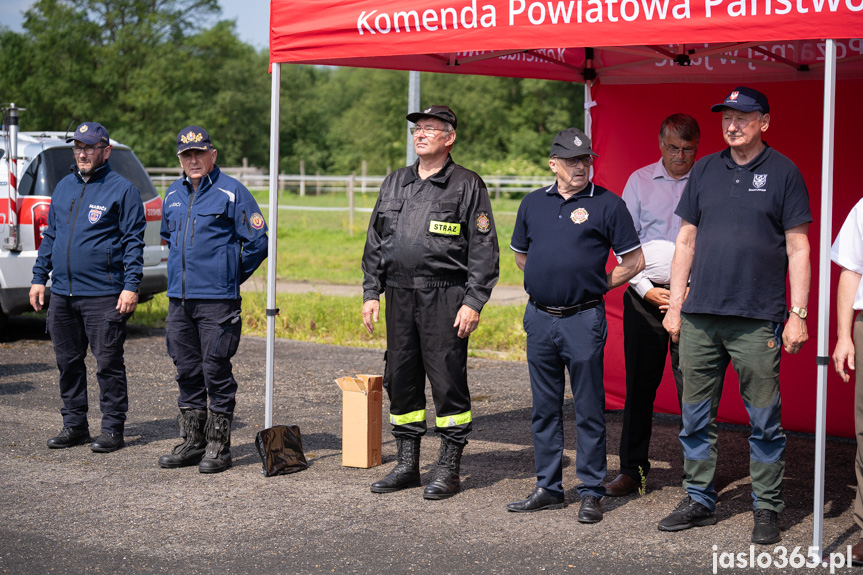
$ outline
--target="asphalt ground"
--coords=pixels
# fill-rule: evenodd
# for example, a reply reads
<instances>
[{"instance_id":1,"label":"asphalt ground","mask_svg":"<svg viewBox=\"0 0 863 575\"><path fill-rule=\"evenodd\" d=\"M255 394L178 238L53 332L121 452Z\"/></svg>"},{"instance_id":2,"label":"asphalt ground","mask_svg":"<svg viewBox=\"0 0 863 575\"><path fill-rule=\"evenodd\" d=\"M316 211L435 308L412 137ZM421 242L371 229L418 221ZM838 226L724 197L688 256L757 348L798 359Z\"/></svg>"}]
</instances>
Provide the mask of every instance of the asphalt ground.
<instances>
[{"instance_id":1,"label":"asphalt ground","mask_svg":"<svg viewBox=\"0 0 863 575\"><path fill-rule=\"evenodd\" d=\"M39 319L13 318L0 337L0 573L27 574L270 574L341 573L386 574L662 573L689 574L715 572L786 573L797 569L774 567L796 551L805 555L812 541L814 439L794 433L788 439L785 497L788 506L780 521L784 539L780 545L754 548L755 568L722 569L722 554L735 553L748 563L752 522L747 431L726 425L720 430L717 525L673 533L658 532L655 524L673 510L682 497L678 419L659 415L654 424L652 463L646 494L604 499L605 519L594 526L577 523L575 424L571 395L564 404L566 445L564 480L567 508L521 515L506 512L506 503L526 497L534 487L528 372L523 363L470 358L468 367L473 400L474 430L462 464L463 492L448 500L425 501L419 488L391 494L371 494L368 485L392 469L396 447L384 422L384 465L369 470L341 467L341 395L334 378L383 370L383 352L279 340L276 345L274 424L299 424L310 468L297 474L265 478L253 444L264 419L265 339L244 336L234 363L240 385L233 438L234 468L217 475L201 475L196 468L161 470L156 460L176 443L176 386L162 331L132 328L126 347L130 400L125 449L109 454L93 454L87 446L49 451L44 442L62 427L54 353ZM860 537L852 518L855 444L828 438L824 536L825 552L843 552ZM608 479L617 475L621 412L608 412ZM424 438L421 459L424 485L431 476L439 440L431 433ZM90 427L99 430L98 399L90 357ZM808 572L831 572L820 566Z\"/></svg>"}]
</instances>

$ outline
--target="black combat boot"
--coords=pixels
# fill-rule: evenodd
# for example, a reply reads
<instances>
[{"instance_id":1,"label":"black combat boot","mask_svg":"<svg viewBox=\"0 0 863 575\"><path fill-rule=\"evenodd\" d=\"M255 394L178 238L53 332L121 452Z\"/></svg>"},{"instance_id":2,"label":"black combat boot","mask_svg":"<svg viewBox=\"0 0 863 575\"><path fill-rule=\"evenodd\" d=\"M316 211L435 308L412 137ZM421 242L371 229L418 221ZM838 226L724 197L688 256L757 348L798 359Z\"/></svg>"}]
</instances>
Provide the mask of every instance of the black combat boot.
<instances>
[{"instance_id":1,"label":"black combat boot","mask_svg":"<svg viewBox=\"0 0 863 575\"><path fill-rule=\"evenodd\" d=\"M398 463L387 476L371 485L371 491L375 493L388 493L407 488L420 487L419 458L421 438L397 438Z\"/></svg>"},{"instance_id":2,"label":"black combat boot","mask_svg":"<svg viewBox=\"0 0 863 575\"><path fill-rule=\"evenodd\" d=\"M205 427L205 437L207 441L205 453L199 464L199 473L218 473L226 470L231 467L232 463L230 448L231 425L233 416L225 414L210 412Z\"/></svg>"},{"instance_id":3,"label":"black combat boot","mask_svg":"<svg viewBox=\"0 0 863 575\"><path fill-rule=\"evenodd\" d=\"M207 443L204 434L204 429L207 419L207 411L187 408L180 408L180 413L177 418L180 430L180 434L183 441L174 447L170 454L162 455L158 461L161 468L176 468L186 466L197 465L203 457Z\"/></svg>"},{"instance_id":4,"label":"black combat boot","mask_svg":"<svg viewBox=\"0 0 863 575\"><path fill-rule=\"evenodd\" d=\"M451 497L459 491L460 485L460 463L463 450L466 444L459 444L442 437L439 454L439 458L433 479L425 489L423 495L425 499L437 500Z\"/></svg>"}]
</instances>

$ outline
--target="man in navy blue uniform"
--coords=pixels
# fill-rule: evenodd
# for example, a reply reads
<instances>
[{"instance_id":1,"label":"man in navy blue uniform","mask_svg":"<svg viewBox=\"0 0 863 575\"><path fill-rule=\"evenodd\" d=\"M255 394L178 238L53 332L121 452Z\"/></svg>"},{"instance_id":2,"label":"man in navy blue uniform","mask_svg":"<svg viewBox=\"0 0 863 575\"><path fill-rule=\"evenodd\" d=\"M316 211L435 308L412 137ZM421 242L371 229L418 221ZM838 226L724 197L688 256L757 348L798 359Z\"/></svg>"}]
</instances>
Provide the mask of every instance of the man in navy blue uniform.
<instances>
[{"instance_id":1,"label":"man in navy blue uniform","mask_svg":"<svg viewBox=\"0 0 863 575\"><path fill-rule=\"evenodd\" d=\"M184 173L165 193L161 235L169 246L168 285L169 308L166 323L167 348L177 369L179 424L183 441L168 454L159 457L159 466L169 468L197 465L201 473L219 473L231 467L230 441L237 383L233 376L231 360L238 348L242 327L240 285L250 277L267 256L267 227L256 201L240 182L222 173L216 163L217 153L205 129L195 125L182 129L177 136L177 153Z\"/></svg>"},{"instance_id":2,"label":"man in navy blue uniform","mask_svg":"<svg viewBox=\"0 0 863 575\"><path fill-rule=\"evenodd\" d=\"M633 221L622 198L589 181L590 169L595 156L589 139L581 130L570 128L557 134L552 144L549 165L557 180L552 186L536 190L525 197L519 208L511 243L518 267L524 271L525 288L530 297L524 316L524 327L527 334L527 355L533 400L532 421L537 481L535 490L527 499L509 504L507 509L515 513L564 508L564 490L562 486L564 369L569 371L576 414L577 440L576 474L582 483L577 487L581 502L577 520L585 524L602 521L603 513L600 501L606 491L602 484L606 475L606 427L604 413L603 356L607 333L604 300L606 292L625 283L644 268L644 259ZM620 261L610 272L605 271L611 249Z\"/></svg>"},{"instance_id":3,"label":"man in navy blue uniform","mask_svg":"<svg viewBox=\"0 0 863 575\"><path fill-rule=\"evenodd\" d=\"M45 306L45 287L50 276L52 283L47 323L60 373L59 385L62 401L63 430L46 442L50 449L66 448L89 442L86 358L88 344L97 362L96 377L100 387L101 435L90 444L93 452L113 452L125 446L123 435L128 405L127 381L123 354L127 320L136 307L138 299L137 290L142 277L145 221L144 209L140 194L131 182L110 169L108 161L112 149L108 132L100 123L83 122L66 142L72 142L76 165L72 167L72 173L61 180L53 193L48 222L33 270L30 303L37 312Z\"/></svg>"},{"instance_id":4,"label":"man in navy blue uniform","mask_svg":"<svg viewBox=\"0 0 863 575\"><path fill-rule=\"evenodd\" d=\"M749 87L737 87L710 110L721 113L722 133L729 147L696 162L675 213L682 219L672 263L669 307L663 323L674 341L680 340L680 366L684 375L682 403L683 429L679 435L684 453L684 488L688 492L675 511L659 522L658 530L673 531L715 524L717 495L713 480L718 456L716 417L726 370L731 362L738 375L740 393L750 417L750 473L752 480L754 526L751 539L756 544L774 544L781 539L777 516L785 508L782 493L786 439L782 427L779 377L781 349L796 354L809 337L805 322L811 277L808 226L812 220L806 186L797 166L762 140L771 120L767 96ZM786 274L790 288L790 310L786 296Z\"/></svg>"}]
</instances>

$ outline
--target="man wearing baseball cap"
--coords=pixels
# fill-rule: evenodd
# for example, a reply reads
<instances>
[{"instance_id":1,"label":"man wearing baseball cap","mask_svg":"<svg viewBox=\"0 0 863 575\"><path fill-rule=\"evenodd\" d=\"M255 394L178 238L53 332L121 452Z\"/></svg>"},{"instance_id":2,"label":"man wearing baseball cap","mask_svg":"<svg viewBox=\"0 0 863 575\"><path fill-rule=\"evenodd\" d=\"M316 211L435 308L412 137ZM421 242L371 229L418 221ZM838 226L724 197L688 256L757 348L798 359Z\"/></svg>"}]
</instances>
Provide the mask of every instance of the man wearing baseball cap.
<instances>
[{"instance_id":1,"label":"man wearing baseball cap","mask_svg":"<svg viewBox=\"0 0 863 575\"><path fill-rule=\"evenodd\" d=\"M97 362L96 378L100 387L101 433L90 445L93 452L113 452L125 446L123 435L128 405L127 381L124 360L124 347L127 319L136 308L138 287L143 275L143 252L146 221L140 193L131 182L112 170L108 162L112 148L107 130L99 123L83 122L66 142L71 143L75 161L72 172L58 183L53 193L48 222L33 269L30 303L37 312L45 306L45 287L50 275L52 281L50 308L47 321L60 374L59 385L62 402L63 430L46 443L52 449L68 448L89 442L86 356L88 344Z\"/></svg>"},{"instance_id":2,"label":"man wearing baseball cap","mask_svg":"<svg viewBox=\"0 0 863 575\"><path fill-rule=\"evenodd\" d=\"M527 356L533 400L532 427L537 482L534 491L524 500L511 503L506 507L513 512L532 512L548 509L562 509L565 504L562 476L564 444L562 410L565 387L565 369L569 373L576 414L577 440L576 475L582 482L577 488L581 503L577 521L595 524L603 519L601 500L605 493L606 459L606 426L604 414L603 356L607 333L604 299L606 292L626 283L645 267L638 234L622 197L590 182L590 171L595 157L590 140L581 130L570 128L557 134L551 146L549 166L557 178L553 185L533 191L524 198L519 206L510 247L514 252L517 265L524 273L524 285L529 297L524 316L524 325L527 336ZM620 262L609 272L605 271L611 249Z\"/></svg>"},{"instance_id":3,"label":"man wearing baseball cap","mask_svg":"<svg viewBox=\"0 0 863 575\"><path fill-rule=\"evenodd\" d=\"M371 492L386 493L420 485L419 458L421 439L427 430L425 380L428 374L435 405L437 433L442 437L435 475L424 491L423 498L436 500L450 497L460 490L460 460L472 426L471 404L467 381L468 336L477 328L483 307L498 279L499 251L489 198L485 184L477 174L453 162L450 152L456 139L457 117L448 106L436 105L405 117L416 124L411 130L418 160L412 165L396 170L385 179L371 217L362 261L364 298L361 317L369 334L378 320L380 294L385 292L387 340L384 383L390 400L390 420L397 443L398 463L387 476L371 485Z\"/></svg>"},{"instance_id":4,"label":"man wearing baseball cap","mask_svg":"<svg viewBox=\"0 0 863 575\"><path fill-rule=\"evenodd\" d=\"M169 305L166 327L167 346L177 371L179 422L182 440L171 452L158 458L163 469L197 465L201 473L219 473L231 467L231 428L238 384L233 377L231 359L237 351L242 328L240 285L250 277L267 256L268 250L266 223L254 198L240 182L222 173L216 163L217 153L206 130L192 124L177 134L177 154L184 173L165 193L161 235L169 247L168 268L168 289Z\"/></svg>"},{"instance_id":5,"label":"man wearing baseball cap","mask_svg":"<svg viewBox=\"0 0 863 575\"><path fill-rule=\"evenodd\" d=\"M680 436L684 454L684 487L688 493L674 512L657 524L660 531L674 531L715 524L717 495L713 482L717 459L717 435L716 416L726 370L731 361L738 375L741 395L751 420L750 465L753 494L754 524L751 540L757 544L774 544L781 539L777 516L784 508L781 483L784 472L785 435L782 429L779 375L781 350L796 354L808 338L806 324L810 277L808 226L812 220L806 186L797 167L762 139L771 122L768 97L753 88L737 87L710 110L721 114L721 125L728 148L696 162L675 213L682 219L672 264L669 306L663 323L674 341L679 341L680 366L683 372L682 429ZM786 301L786 272L791 291Z\"/></svg>"}]
</instances>

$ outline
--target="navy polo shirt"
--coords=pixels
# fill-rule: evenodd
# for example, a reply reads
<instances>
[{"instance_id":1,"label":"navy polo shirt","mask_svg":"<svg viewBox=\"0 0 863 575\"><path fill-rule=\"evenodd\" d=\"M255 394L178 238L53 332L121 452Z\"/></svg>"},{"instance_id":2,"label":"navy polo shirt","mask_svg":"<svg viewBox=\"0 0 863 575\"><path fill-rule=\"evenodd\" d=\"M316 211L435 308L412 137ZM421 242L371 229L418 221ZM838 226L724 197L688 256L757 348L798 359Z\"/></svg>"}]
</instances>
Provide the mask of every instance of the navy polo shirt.
<instances>
[{"instance_id":1,"label":"navy polo shirt","mask_svg":"<svg viewBox=\"0 0 863 575\"><path fill-rule=\"evenodd\" d=\"M786 277L788 264L785 235L786 230L812 221L807 189L798 168L787 158L765 144L765 149L747 165L737 165L731 157L729 149L706 156L695 164L675 213L697 227L696 239L689 294L682 307L683 312L725 315L784 322L786 318Z\"/></svg>"},{"instance_id":2,"label":"navy polo shirt","mask_svg":"<svg viewBox=\"0 0 863 575\"><path fill-rule=\"evenodd\" d=\"M547 306L570 306L601 297L608 291L606 267L611 249L620 256L641 246L630 214L621 198L608 190L590 183L585 189L566 200L559 194L556 182L552 186L533 191L521 201L510 246L513 251L528 254L524 271L524 288L539 304Z\"/></svg>"}]
</instances>

